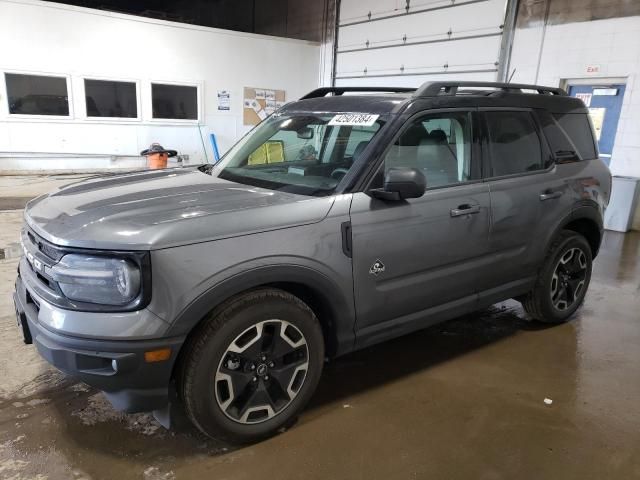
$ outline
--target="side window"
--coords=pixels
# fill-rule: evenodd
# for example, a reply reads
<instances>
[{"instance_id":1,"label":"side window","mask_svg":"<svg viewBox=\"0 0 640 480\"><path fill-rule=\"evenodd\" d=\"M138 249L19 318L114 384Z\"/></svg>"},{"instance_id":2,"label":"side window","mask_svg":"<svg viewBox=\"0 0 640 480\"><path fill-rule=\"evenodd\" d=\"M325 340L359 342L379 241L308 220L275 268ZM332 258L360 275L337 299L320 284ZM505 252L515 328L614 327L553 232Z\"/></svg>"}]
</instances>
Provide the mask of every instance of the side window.
<instances>
[{"instance_id":1,"label":"side window","mask_svg":"<svg viewBox=\"0 0 640 480\"><path fill-rule=\"evenodd\" d=\"M544 110L537 110L536 113L541 125L543 133L547 140L557 163L563 163L577 161L581 160L579 150L563 129L548 111Z\"/></svg>"},{"instance_id":2,"label":"side window","mask_svg":"<svg viewBox=\"0 0 640 480\"><path fill-rule=\"evenodd\" d=\"M565 133L571 140L576 147L578 153L582 159L594 159L598 158L595 148L592 129L590 123L589 118L587 114L560 114L554 113L553 116Z\"/></svg>"},{"instance_id":3,"label":"side window","mask_svg":"<svg viewBox=\"0 0 640 480\"><path fill-rule=\"evenodd\" d=\"M498 112L485 112L489 134L490 144L491 176L498 176L522 173L545 169L541 149L541 145L532 116L529 112L513 111L514 112L502 111Z\"/></svg>"},{"instance_id":4,"label":"side window","mask_svg":"<svg viewBox=\"0 0 640 480\"><path fill-rule=\"evenodd\" d=\"M423 172L427 181L427 188L436 187L464 182L473 178L471 167L472 134L470 114L465 112L453 112L425 116L415 120L409 125L391 147L384 160L385 173L389 168L403 167L416 168Z\"/></svg>"}]
</instances>

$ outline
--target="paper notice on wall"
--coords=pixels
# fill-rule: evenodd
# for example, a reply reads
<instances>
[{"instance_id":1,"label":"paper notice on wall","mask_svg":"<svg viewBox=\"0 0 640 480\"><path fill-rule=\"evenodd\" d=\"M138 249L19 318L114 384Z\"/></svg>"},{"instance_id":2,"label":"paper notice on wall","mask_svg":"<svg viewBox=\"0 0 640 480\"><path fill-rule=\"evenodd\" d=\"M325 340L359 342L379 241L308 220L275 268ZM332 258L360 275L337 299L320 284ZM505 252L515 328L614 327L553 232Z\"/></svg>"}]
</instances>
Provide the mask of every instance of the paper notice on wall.
<instances>
[{"instance_id":1,"label":"paper notice on wall","mask_svg":"<svg viewBox=\"0 0 640 480\"><path fill-rule=\"evenodd\" d=\"M245 87L243 101L243 125L256 125L273 113L282 105L285 103L285 91L279 90L259 88Z\"/></svg>"},{"instance_id":2,"label":"paper notice on wall","mask_svg":"<svg viewBox=\"0 0 640 480\"><path fill-rule=\"evenodd\" d=\"M231 103L230 98L230 92L226 90L219 90L217 94L218 103L217 108L220 111L229 111Z\"/></svg>"},{"instance_id":3,"label":"paper notice on wall","mask_svg":"<svg viewBox=\"0 0 640 480\"><path fill-rule=\"evenodd\" d=\"M606 112L606 108L589 108L589 112L594 128L596 136L597 141L600 141L604 120Z\"/></svg>"},{"instance_id":4,"label":"paper notice on wall","mask_svg":"<svg viewBox=\"0 0 640 480\"><path fill-rule=\"evenodd\" d=\"M275 100L271 99L270 100L267 96L265 108L265 112L267 112L267 114L271 114L277 109Z\"/></svg>"}]
</instances>

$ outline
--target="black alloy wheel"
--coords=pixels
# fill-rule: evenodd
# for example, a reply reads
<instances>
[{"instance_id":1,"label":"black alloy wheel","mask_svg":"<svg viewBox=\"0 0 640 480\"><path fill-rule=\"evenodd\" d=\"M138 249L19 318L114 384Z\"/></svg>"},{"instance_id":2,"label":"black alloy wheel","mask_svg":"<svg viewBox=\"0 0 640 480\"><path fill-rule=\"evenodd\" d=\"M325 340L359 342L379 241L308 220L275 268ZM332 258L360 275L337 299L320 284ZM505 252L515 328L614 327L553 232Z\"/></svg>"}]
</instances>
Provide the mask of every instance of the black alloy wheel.
<instances>
[{"instance_id":1,"label":"black alloy wheel","mask_svg":"<svg viewBox=\"0 0 640 480\"><path fill-rule=\"evenodd\" d=\"M300 330L290 323L283 320L272 319L260 322L248 328L233 340L220 360L215 377L215 393L218 406L232 420L242 424L258 423L270 419L287 408L299 392L307 374L309 353L306 339Z\"/></svg>"},{"instance_id":2,"label":"black alloy wheel","mask_svg":"<svg viewBox=\"0 0 640 480\"><path fill-rule=\"evenodd\" d=\"M568 320L581 305L587 292L591 277L592 267L592 249L586 238L578 232L563 230L556 237L548 249L547 254L540 269L534 286L530 292L518 299L532 319L548 323L560 323Z\"/></svg>"},{"instance_id":3,"label":"black alloy wheel","mask_svg":"<svg viewBox=\"0 0 640 480\"><path fill-rule=\"evenodd\" d=\"M207 435L218 440L239 444L261 440L292 426L300 412L309 401L320 379L324 361L324 336L320 322L311 308L299 298L287 292L274 288L262 288L235 296L214 309L190 336L183 349L177 379L187 415L194 425Z\"/></svg>"},{"instance_id":4,"label":"black alloy wheel","mask_svg":"<svg viewBox=\"0 0 640 480\"><path fill-rule=\"evenodd\" d=\"M587 270L587 254L579 247L569 248L558 261L552 277L550 294L553 305L558 310L563 311L572 307L578 301L581 292L585 285Z\"/></svg>"}]
</instances>

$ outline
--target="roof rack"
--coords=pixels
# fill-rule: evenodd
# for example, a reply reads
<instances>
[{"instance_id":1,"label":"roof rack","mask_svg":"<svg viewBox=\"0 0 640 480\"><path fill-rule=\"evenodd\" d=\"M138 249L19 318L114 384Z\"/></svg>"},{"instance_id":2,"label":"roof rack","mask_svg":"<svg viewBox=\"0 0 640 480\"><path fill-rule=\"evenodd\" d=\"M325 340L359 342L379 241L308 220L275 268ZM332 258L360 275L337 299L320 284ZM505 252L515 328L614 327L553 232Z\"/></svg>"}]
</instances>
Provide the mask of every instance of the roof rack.
<instances>
[{"instance_id":1,"label":"roof rack","mask_svg":"<svg viewBox=\"0 0 640 480\"><path fill-rule=\"evenodd\" d=\"M402 93L412 93L416 91L416 88L404 87L350 87L324 87L318 88L301 97L300 100L306 99L323 97L330 93L336 96L342 95L346 92L379 92Z\"/></svg>"},{"instance_id":2,"label":"roof rack","mask_svg":"<svg viewBox=\"0 0 640 480\"><path fill-rule=\"evenodd\" d=\"M314 90L301 97L300 100L307 99L324 97L329 94L336 96L340 96L347 92L378 92L401 93L413 93L415 97L427 97L443 95L449 95L454 96L458 93L463 93L458 91L459 87L484 88L491 88L512 93L523 93L522 90L534 90L539 94L564 96L568 95L563 89L536 85L493 82L467 81L437 81L423 83L419 88L403 87L370 87L366 86L360 87L353 86L337 87L322 87Z\"/></svg>"},{"instance_id":3,"label":"roof rack","mask_svg":"<svg viewBox=\"0 0 640 480\"><path fill-rule=\"evenodd\" d=\"M523 93L522 90L532 90L536 91L540 94L566 96L567 94L563 89L536 85L493 82L466 81L458 82L436 81L438 82L427 82L420 86L415 92L416 97L447 95L456 95L459 87L484 87L493 88L514 93Z\"/></svg>"}]
</instances>

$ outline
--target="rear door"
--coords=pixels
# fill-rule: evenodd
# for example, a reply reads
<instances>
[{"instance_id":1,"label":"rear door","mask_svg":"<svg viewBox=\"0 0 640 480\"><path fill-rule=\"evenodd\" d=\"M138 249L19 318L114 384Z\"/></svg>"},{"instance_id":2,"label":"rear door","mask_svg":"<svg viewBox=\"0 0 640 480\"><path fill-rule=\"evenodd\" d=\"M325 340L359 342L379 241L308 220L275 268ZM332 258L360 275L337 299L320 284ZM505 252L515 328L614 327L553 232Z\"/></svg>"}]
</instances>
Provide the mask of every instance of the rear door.
<instances>
[{"instance_id":1,"label":"rear door","mask_svg":"<svg viewBox=\"0 0 640 480\"><path fill-rule=\"evenodd\" d=\"M474 115L471 111L449 110L419 114L408 121L385 154L377 176L379 184L369 186L380 187L385 170L394 167L418 168L426 175L427 189L421 198L395 202L376 199L363 192L354 194L351 210L354 288L357 316L358 341L362 344L374 343L384 337L423 326L430 320L434 321L447 312L467 310L475 306L480 260L488 253L490 200L488 184L481 182L480 154Z\"/></svg>"},{"instance_id":2,"label":"rear door","mask_svg":"<svg viewBox=\"0 0 640 480\"><path fill-rule=\"evenodd\" d=\"M485 270L482 277L484 295L504 296L504 290L519 290L535 275L542 259L547 235L571 210L572 196L568 183L559 174L548 145L538 124L537 116L530 109L484 109L480 112L486 131L483 151L485 160L485 177L490 189L491 207L490 267Z\"/></svg>"}]
</instances>

